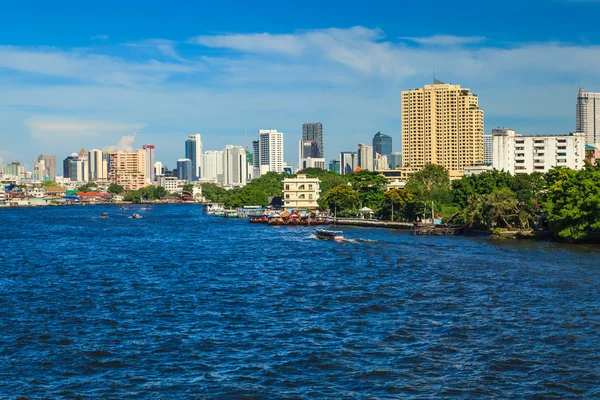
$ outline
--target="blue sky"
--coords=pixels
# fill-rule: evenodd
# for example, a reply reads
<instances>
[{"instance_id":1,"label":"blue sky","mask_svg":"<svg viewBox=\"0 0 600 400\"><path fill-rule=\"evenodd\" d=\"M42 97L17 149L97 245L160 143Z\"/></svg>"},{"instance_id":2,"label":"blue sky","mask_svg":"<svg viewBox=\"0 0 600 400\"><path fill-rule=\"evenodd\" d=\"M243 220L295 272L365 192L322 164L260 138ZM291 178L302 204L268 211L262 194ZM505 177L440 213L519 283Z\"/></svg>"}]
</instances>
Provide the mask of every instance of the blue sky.
<instances>
[{"instance_id":1,"label":"blue sky","mask_svg":"<svg viewBox=\"0 0 600 400\"><path fill-rule=\"evenodd\" d=\"M343 2L246 2L139 1L118 2L44 1L10 2L0 13L0 159L4 162L18 160L29 165L41 152L55 154L60 159L82 148L138 147L145 143L156 144L156 156L171 168L183 153L183 142L188 132L202 133L205 149L220 149L227 144L245 145L244 130L252 141L258 129L277 129L285 133L285 159L295 164L302 122L322 121L324 125L326 157L332 159L342 150L353 150L358 142L369 142L377 130L393 136L395 150L400 150L400 91L430 83L433 69L441 81L461 84L479 95L485 114L486 133L496 126L509 126L523 133L568 133L575 128L575 95L580 84L590 91L600 91L600 32L594 22L600 11L600 1L551 0L486 2L468 0L458 3L433 0L426 2L347 1Z\"/></svg>"}]
</instances>

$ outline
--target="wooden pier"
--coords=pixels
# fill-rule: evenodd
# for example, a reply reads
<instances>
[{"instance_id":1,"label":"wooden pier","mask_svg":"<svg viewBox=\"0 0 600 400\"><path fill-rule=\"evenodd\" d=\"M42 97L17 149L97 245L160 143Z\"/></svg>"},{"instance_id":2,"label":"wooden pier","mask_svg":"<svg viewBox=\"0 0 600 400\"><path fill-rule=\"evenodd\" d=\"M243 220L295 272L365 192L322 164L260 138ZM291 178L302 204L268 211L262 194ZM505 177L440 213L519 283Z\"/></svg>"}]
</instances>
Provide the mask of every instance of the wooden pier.
<instances>
[{"instance_id":1,"label":"wooden pier","mask_svg":"<svg viewBox=\"0 0 600 400\"><path fill-rule=\"evenodd\" d=\"M456 235L462 232L460 228L444 226L436 225L415 225L412 230L413 235L422 236L441 236Z\"/></svg>"}]
</instances>

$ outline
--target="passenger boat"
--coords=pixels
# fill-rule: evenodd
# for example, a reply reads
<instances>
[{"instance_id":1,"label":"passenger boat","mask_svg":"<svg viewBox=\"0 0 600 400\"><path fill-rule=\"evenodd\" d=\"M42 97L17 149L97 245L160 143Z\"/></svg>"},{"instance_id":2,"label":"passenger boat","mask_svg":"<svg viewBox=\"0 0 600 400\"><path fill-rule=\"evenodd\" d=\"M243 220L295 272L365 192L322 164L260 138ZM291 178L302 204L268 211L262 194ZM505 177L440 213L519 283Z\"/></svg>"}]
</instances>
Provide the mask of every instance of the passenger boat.
<instances>
[{"instance_id":1,"label":"passenger boat","mask_svg":"<svg viewBox=\"0 0 600 400\"><path fill-rule=\"evenodd\" d=\"M322 239L340 241L344 239L342 231L337 231L322 229L319 229L315 230L315 236L320 239Z\"/></svg>"},{"instance_id":2,"label":"passenger boat","mask_svg":"<svg viewBox=\"0 0 600 400\"><path fill-rule=\"evenodd\" d=\"M142 218L142 216L138 214L134 213L131 217L131 218L136 219Z\"/></svg>"}]
</instances>

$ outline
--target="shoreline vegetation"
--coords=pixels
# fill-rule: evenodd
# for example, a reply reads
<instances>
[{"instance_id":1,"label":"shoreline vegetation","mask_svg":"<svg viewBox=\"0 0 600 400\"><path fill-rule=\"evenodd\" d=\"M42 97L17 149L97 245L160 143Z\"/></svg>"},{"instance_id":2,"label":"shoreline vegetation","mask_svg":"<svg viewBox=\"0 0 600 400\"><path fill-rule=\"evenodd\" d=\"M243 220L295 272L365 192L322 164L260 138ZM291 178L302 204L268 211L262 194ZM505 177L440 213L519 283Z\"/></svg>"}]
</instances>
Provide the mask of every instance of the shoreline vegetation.
<instances>
[{"instance_id":1,"label":"shoreline vegetation","mask_svg":"<svg viewBox=\"0 0 600 400\"><path fill-rule=\"evenodd\" d=\"M451 181L444 167L430 164L409 177L404 189L386 189L387 179L378 173L364 170L345 175L319 169L310 168L299 172L311 178L320 178L321 193L318 203L320 210L340 219L363 217L359 210L365 207L373 210L372 219L362 219L364 225L395 229L408 229L419 220L431 219L442 220L443 225L461 229L465 235L486 233L495 239L538 239L563 241L571 243L585 242L600 243L600 166L587 163L583 169L575 170L557 167L544 174L540 173L512 175L496 170ZM229 209L247 206L268 206L270 198L283 194L283 180L290 174L270 172L240 188L227 190L215 184L206 183L202 185L202 194L209 203L222 203ZM159 201L164 202L169 195L162 187L147 187L133 193L123 193L122 188L111 187L109 192L123 194L124 204Z\"/></svg>"}]
</instances>

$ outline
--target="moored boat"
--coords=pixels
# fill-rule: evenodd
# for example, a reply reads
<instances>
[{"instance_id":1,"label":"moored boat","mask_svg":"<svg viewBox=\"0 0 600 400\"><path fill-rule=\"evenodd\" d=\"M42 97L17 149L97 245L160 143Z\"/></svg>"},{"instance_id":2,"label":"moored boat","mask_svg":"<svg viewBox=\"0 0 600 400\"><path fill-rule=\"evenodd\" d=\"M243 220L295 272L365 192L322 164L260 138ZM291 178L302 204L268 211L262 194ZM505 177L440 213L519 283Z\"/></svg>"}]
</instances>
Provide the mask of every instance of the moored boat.
<instances>
[{"instance_id":1,"label":"moored boat","mask_svg":"<svg viewBox=\"0 0 600 400\"><path fill-rule=\"evenodd\" d=\"M342 231L337 231L322 229L319 229L315 230L315 236L320 239L322 239L340 241L344 239Z\"/></svg>"}]
</instances>

